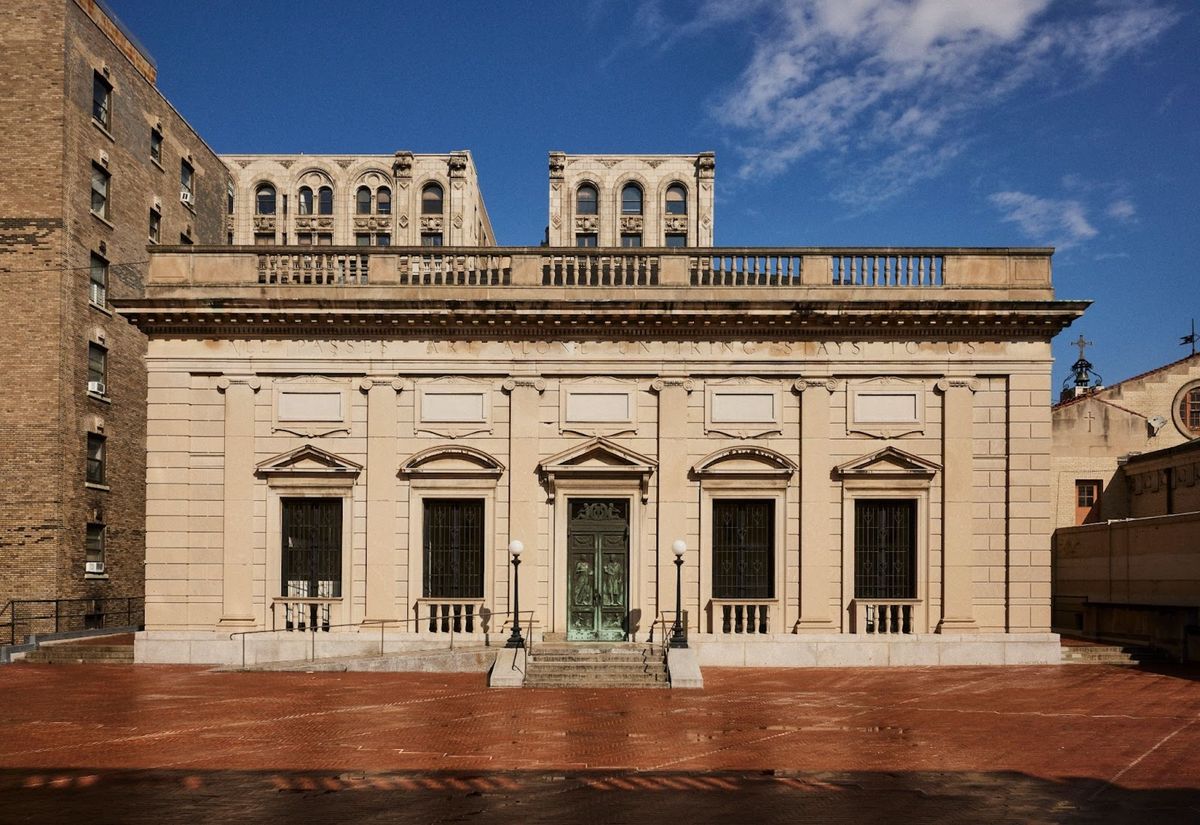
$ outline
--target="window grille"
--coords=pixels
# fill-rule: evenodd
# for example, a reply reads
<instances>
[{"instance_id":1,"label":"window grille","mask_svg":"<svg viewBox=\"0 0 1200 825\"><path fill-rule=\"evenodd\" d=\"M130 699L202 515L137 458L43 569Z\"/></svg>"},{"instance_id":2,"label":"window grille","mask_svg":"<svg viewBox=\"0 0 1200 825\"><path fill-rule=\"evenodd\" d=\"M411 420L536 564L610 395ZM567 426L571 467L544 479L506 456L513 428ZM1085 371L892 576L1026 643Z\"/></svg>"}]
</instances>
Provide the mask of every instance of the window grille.
<instances>
[{"instance_id":1,"label":"window grille","mask_svg":"<svg viewBox=\"0 0 1200 825\"><path fill-rule=\"evenodd\" d=\"M423 537L424 555L424 597L458 599L482 598L484 594L483 582L484 556L483 543L484 502L480 499L424 499Z\"/></svg>"},{"instance_id":2,"label":"window grille","mask_svg":"<svg viewBox=\"0 0 1200 825\"><path fill-rule=\"evenodd\" d=\"M855 597L862 599L916 599L916 500L867 500L855 501Z\"/></svg>"},{"instance_id":3,"label":"window grille","mask_svg":"<svg viewBox=\"0 0 1200 825\"><path fill-rule=\"evenodd\" d=\"M713 597L719 599L774 599L774 499L719 499L713 501Z\"/></svg>"},{"instance_id":4,"label":"window grille","mask_svg":"<svg viewBox=\"0 0 1200 825\"><path fill-rule=\"evenodd\" d=\"M341 596L342 578L342 500L338 498L288 498L282 500L282 568L283 596L306 598L337 598Z\"/></svg>"}]
</instances>

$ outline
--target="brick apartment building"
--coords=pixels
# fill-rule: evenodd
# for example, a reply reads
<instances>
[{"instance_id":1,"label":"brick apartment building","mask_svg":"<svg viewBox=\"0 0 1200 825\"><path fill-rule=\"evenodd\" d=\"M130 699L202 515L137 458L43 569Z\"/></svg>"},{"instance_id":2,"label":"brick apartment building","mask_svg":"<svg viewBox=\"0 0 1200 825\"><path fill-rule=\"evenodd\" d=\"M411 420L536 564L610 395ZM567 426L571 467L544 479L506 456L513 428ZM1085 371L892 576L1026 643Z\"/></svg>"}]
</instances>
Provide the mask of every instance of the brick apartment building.
<instances>
[{"instance_id":1,"label":"brick apartment building","mask_svg":"<svg viewBox=\"0 0 1200 825\"><path fill-rule=\"evenodd\" d=\"M6 388L0 407L0 607L11 599L102 598L142 594L144 560L146 389L144 336L111 310L111 300L141 293L150 243L218 243L223 240L229 176L224 165L156 88L154 61L101 4L92 0L6 0L0 38L0 76L5 79L0 105L0 313L5 333L0 339L0 371Z\"/></svg>"}]
</instances>

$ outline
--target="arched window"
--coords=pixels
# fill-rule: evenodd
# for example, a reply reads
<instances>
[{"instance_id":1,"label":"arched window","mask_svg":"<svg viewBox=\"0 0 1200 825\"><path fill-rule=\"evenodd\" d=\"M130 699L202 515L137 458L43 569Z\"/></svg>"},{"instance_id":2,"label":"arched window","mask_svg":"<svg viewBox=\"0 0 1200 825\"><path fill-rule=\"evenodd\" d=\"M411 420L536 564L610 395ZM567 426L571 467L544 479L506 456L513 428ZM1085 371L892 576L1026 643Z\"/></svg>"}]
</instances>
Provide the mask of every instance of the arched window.
<instances>
[{"instance_id":1,"label":"arched window","mask_svg":"<svg viewBox=\"0 0 1200 825\"><path fill-rule=\"evenodd\" d=\"M260 184L256 190L256 214L263 215L274 215L276 211L276 190L271 184Z\"/></svg>"},{"instance_id":2,"label":"arched window","mask_svg":"<svg viewBox=\"0 0 1200 825\"><path fill-rule=\"evenodd\" d=\"M1184 393L1180 399L1178 412L1180 422L1185 430L1195 436L1200 436L1200 387L1194 387Z\"/></svg>"},{"instance_id":3,"label":"arched window","mask_svg":"<svg viewBox=\"0 0 1200 825\"><path fill-rule=\"evenodd\" d=\"M643 212L643 193L641 187L634 183L628 183L623 187L621 197L621 212L625 215L641 215Z\"/></svg>"},{"instance_id":4,"label":"arched window","mask_svg":"<svg viewBox=\"0 0 1200 825\"><path fill-rule=\"evenodd\" d=\"M304 186L299 189L298 196L298 209L300 215L309 215L313 214L313 192L310 187Z\"/></svg>"},{"instance_id":5,"label":"arched window","mask_svg":"<svg viewBox=\"0 0 1200 825\"><path fill-rule=\"evenodd\" d=\"M333 212L333 189L327 186L323 186L318 191L318 214L325 215L331 215Z\"/></svg>"},{"instance_id":6,"label":"arched window","mask_svg":"<svg viewBox=\"0 0 1200 825\"><path fill-rule=\"evenodd\" d=\"M371 190L365 186L360 186L356 192L356 213L362 215L371 214L372 198Z\"/></svg>"},{"instance_id":7,"label":"arched window","mask_svg":"<svg viewBox=\"0 0 1200 825\"><path fill-rule=\"evenodd\" d=\"M672 183L666 191L665 204L666 215L686 215L688 211L687 206L687 190L682 184L676 183Z\"/></svg>"},{"instance_id":8,"label":"arched window","mask_svg":"<svg viewBox=\"0 0 1200 825\"><path fill-rule=\"evenodd\" d=\"M391 211L391 193L389 187L379 187L376 192L376 212L381 215L388 215Z\"/></svg>"},{"instance_id":9,"label":"arched window","mask_svg":"<svg viewBox=\"0 0 1200 825\"><path fill-rule=\"evenodd\" d=\"M598 212L598 193L596 187L590 184L583 184L577 189L576 202L576 214L581 215L596 215Z\"/></svg>"},{"instance_id":10,"label":"arched window","mask_svg":"<svg viewBox=\"0 0 1200 825\"><path fill-rule=\"evenodd\" d=\"M438 183L431 183L422 188L422 214L443 214L443 189Z\"/></svg>"}]
</instances>

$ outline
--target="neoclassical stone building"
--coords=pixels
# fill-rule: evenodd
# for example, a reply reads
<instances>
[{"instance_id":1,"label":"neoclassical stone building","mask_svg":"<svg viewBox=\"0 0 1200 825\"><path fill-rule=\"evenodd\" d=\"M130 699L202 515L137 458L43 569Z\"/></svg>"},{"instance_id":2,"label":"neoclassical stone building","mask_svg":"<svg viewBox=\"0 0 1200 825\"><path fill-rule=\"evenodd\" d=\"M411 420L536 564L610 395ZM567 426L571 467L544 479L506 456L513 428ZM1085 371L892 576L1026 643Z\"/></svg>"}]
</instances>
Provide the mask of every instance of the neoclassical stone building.
<instances>
[{"instance_id":1,"label":"neoclassical stone building","mask_svg":"<svg viewBox=\"0 0 1200 825\"><path fill-rule=\"evenodd\" d=\"M429 647L469 638L499 645L510 629L513 588L510 542L523 542L519 601L537 639L657 641L675 614L675 542L683 541L682 610L702 664L896 664L1058 661L1057 637L1050 634L1050 339L1083 311L1085 303L1054 300L1049 249L620 249L609 234L595 250L554 234L553 218L572 215L558 200L551 207L553 248L430 249L426 247L241 249L193 247L156 250L144 298L122 302L121 312L149 336L147 628L137 642L142 661L233 661L241 655L232 634L250 630L250 658L303 657L316 626L322 651L370 650L380 641ZM551 155L552 196L574 197L579 185L560 155ZM688 203L692 237L704 237L704 199ZM600 202L620 194L620 181L596 180Z\"/></svg>"}]
</instances>

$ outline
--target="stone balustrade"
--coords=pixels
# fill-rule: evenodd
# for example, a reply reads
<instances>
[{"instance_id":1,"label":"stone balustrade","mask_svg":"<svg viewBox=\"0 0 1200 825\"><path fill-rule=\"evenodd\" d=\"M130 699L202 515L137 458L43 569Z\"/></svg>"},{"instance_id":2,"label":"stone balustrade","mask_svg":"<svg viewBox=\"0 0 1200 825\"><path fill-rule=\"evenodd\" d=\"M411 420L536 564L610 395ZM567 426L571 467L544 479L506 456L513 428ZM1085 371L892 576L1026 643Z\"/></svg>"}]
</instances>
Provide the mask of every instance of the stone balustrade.
<instances>
[{"instance_id":1,"label":"stone balustrade","mask_svg":"<svg viewBox=\"0 0 1200 825\"><path fill-rule=\"evenodd\" d=\"M286 596L273 598L271 606L273 630L298 631L322 630L327 631L335 624L334 607L342 602L340 598Z\"/></svg>"},{"instance_id":2,"label":"stone balustrade","mask_svg":"<svg viewBox=\"0 0 1200 825\"><path fill-rule=\"evenodd\" d=\"M148 287L194 286L371 287L467 288L474 287L550 288L569 291L599 289L661 289L750 290L760 299L775 294L795 300L798 291L829 290L861 290L865 293L962 289L1041 290L1050 295L1052 249L1038 248L783 248L593 249L526 247L433 248L369 247L282 247L178 246L156 248L151 254Z\"/></svg>"},{"instance_id":3,"label":"stone balustrade","mask_svg":"<svg viewBox=\"0 0 1200 825\"><path fill-rule=\"evenodd\" d=\"M714 598L712 602L713 632L724 635L735 634L765 634L771 632L769 618L772 612L777 608L778 602L774 600L727 600Z\"/></svg>"},{"instance_id":4,"label":"stone balustrade","mask_svg":"<svg viewBox=\"0 0 1200 825\"><path fill-rule=\"evenodd\" d=\"M854 599L852 632L859 634L874 635L886 635L911 634L915 632L915 612L921 601L914 599L870 600Z\"/></svg>"},{"instance_id":5,"label":"stone balustrade","mask_svg":"<svg viewBox=\"0 0 1200 825\"><path fill-rule=\"evenodd\" d=\"M483 618L481 614L483 606L483 599L464 600L444 599L422 599L417 602L417 631L444 634L483 634Z\"/></svg>"}]
</instances>

